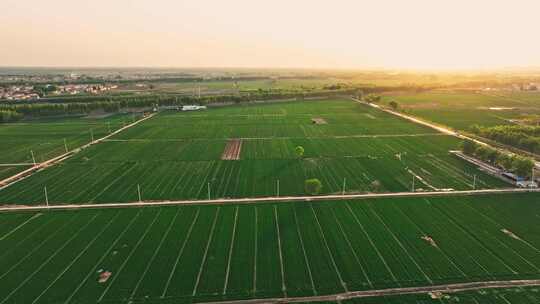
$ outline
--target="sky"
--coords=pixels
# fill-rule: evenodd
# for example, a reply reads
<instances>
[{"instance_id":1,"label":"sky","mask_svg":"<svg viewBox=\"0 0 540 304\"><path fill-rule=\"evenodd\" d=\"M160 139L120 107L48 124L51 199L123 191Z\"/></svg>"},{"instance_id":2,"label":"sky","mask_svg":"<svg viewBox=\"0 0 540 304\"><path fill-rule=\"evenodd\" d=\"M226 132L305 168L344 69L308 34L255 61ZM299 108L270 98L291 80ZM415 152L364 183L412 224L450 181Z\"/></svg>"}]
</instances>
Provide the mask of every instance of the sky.
<instances>
[{"instance_id":1,"label":"sky","mask_svg":"<svg viewBox=\"0 0 540 304\"><path fill-rule=\"evenodd\" d=\"M0 5L0 66L139 67L228 67L364 69L369 68L414 69L490 69L513 67L540 67L540 0L345 0L320 1L314 0L188 0L47 0L1 0Z\"/></svg>"}]
</instances>

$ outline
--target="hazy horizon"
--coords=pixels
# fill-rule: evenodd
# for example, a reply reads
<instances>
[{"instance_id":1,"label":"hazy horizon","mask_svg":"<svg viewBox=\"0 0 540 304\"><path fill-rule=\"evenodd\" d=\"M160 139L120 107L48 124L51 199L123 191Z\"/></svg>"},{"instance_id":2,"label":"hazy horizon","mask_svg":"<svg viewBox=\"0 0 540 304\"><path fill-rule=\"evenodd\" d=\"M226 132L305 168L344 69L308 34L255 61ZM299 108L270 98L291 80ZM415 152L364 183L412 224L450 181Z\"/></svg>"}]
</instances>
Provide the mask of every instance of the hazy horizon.
<instances>
[{"instance_id":1,"label":"hazy horizon","mask_svg":"<svg viewBox=\"0 0 540 304\"><path fill-rule=\"evenodd\" d=\"M537 38L537 13L540 9L540 2L527 0L509 2L477 1L438 1L414 0L405 2L383 1L351 1L341 0L325 3L302 0L291 2L280 0L262 3L244 0L217 2L208 0L190 1L159 0L151 2L136 0L122 0L111 2L100 0L89 3L55 0L46 2L5 0L1 5L3 26L0 37L6 47L0 49L0 67L95 68L204 68L255 69L376 70L381 69L442 71L471 70L528 69L540 66L540 42Z\"/></svg>"}]
</instances>

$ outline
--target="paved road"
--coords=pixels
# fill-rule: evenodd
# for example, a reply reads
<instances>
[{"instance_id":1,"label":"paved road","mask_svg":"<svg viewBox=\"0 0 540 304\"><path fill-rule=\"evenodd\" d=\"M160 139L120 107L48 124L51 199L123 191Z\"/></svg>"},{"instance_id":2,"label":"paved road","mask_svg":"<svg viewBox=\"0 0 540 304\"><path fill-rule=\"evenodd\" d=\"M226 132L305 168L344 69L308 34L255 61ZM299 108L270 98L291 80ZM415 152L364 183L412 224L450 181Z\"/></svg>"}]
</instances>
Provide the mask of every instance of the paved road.
<instances>
[{"instance_id":1,"label":"paved road","mask_svg":"<svg viewBox=\"0 0 540 304\"><path fill-rule=\"evenodd\" d=\"M483 289L540 286L540 280L511 280L507 281L489 281L441 285L414 287L397 288L348 292L330 295L319 296L280 298L259 299L207 302L198 304L250 304L273 303L301 303L325 301L340 301L357 298L404 295L410 294L441 293L445 294Z\"/></svg>"},{"instance_id":2,"label":"paved road","mask_svg":"<svg viewBox=\"0 0 540 304\"><path fill-rule=\"evenodd\" d=\"M506 188L508 189L486 189L482 190L450 191L414 192L379 193L333 195L307 196L291 196L269 197L243 198L221 199L201 200L149 201L118 203L90 204L63 204L30 206L28 205L5 205L0 208L0 212L19 211L32 211L75 209L114 208L152 206L185 205L191 205L208 204L212 205L233 204L269 203L282 202L305 202L327 200L340 200L399 197L423 197L446 196L464 196L494 194L540 192L540 189Z\"/></svg>"}]
</instances>

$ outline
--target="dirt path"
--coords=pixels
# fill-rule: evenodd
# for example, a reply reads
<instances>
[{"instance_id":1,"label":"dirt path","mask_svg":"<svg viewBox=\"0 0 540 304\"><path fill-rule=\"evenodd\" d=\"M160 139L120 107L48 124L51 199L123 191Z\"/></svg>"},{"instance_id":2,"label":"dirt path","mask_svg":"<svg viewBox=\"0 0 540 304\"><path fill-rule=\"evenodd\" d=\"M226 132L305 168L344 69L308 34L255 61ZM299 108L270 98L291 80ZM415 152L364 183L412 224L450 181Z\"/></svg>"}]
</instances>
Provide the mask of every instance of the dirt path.
<instances>
[{"instance_id":1,"label":"dirt path","mask_svg":"<svg viewBox=\"0 0 540 304\"><path fill-rule=\"evenodd\" d=\"M174 142L197 141L212 141L235 140L264 140L287 139L335 139L358 138L383 138L406 137L420 137L441 136L445 136L448 134L434 133L414 133L412 134L369 134L347 135L319 136L290 137L286 136L264 137L250 137L228 138L189 138L167 139L146 139L142 138L128 139L106 139L105 142Z\"/></svg>"},{"instance_id":2,"label":"dirt path","mask_svg":"<svg viewBox=\"0 0 540 304\"><path fill-rule=\"evenodd\" d=\"M144 121L153 117L155 113L140 119L117 130L103 137L90 142L89 143L79 147L60 155L40 163L32 164L32 167L25 170L10 177L0 180L0 190L5 188L14 183L24 179L30 176L34 173L41 170L59 163L69 158L87 148L95 144L97 144L119 133Z\"/></svg>"},{"instance_id":3,"label":"dirt path","mask_svg":"<svg viewBox=\"0 0 540 304\"><path fill-rule=\"evenodd\" d=\"M493 189L454 191L413 192L377 193L336 195L302 196L259 197L253 198L220 199L202 200L149 201L118 203L88 204L61 204L45 206L45 205L32 206L19 204L20 205L0 205L0 212L19 211L28 211L78 209L122 208L131 207L156 206L183 205L211 205L234 204L268 203L285 202L306 202L326 200L343 200L362 199L381 198L404 197L424 197L447 196L465 196L495 194L520 193L540 193L540 188L509 188L505 189Z\"/></svg>"},{"instance_id":4,"label":"dirt path","mask_svg":"<svg viewBox=\"0 0 540 304\"><path fill-rule=\"evenodd\" d=\"M469 291L483 289L508 288L515 287L540 286L540 280L511 280L507 281L489 281L464 283L414 287L396 288L348 292L336 294L320 296L298 297L258 299L208 302L203 302L198 304L247 304L270 303L303 303L329 301L340 301L357 298L404 295L411 294L443 293L444 294Z\"/></svg>"}]
</instances>

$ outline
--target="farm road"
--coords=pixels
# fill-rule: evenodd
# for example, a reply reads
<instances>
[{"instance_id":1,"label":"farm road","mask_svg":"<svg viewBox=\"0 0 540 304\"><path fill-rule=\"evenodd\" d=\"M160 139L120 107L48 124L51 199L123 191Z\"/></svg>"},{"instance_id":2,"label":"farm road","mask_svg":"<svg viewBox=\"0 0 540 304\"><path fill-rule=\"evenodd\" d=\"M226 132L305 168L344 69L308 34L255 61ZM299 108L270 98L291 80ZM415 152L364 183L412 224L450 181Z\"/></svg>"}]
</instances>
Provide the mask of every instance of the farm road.
<instances>
[{"instance_id":1,"label":"farm road","mask_svg":"<svg viewBox=\"0 0 540 304\"><path fill-rule=\"evenodd\" d=\"M357 298L415 294L430 293L440 293L445 294L483 289L506 288L517 287L540 286L540 280L512 280L508 281L490 281L439 285L415 287L383 289L360 291L354 291L330 295L318 296L282 298L256 299L247 300L225 301L198 303L201 304L249 304L272 303L300 303L330 301L340 301Z\"/></svg>"},{"instance_id":2,"label":"farm road","mask_svg":"<svg viewBox=\"0 0 540 304\"><path fill-rule=\"evenodd\" d=\"M508 188L506 189L490 189L457 191L442 191L420 192L371 193L363 194L341 194L310 196L289 196L269 197L221 199L199 200L154 201L147 201L120 203L86 204L74 204L42 205L35 206L23 205L5 205L0 208L0 212L19 211L37 211L75 209L116 208L155 206L184 205L195 205L206 204L211 205L234 204L269 203L284 202L306 202L326 200L342 200L399 197L422 197L445 196L453 196L464 195L462 196L493 194L518 193L540 192L540 188L531 189L523 188Z\"/></svg>"},{"instance_id":3,"label":"farm road","mask_svg":"<svg viewBox=\"0 0 540 304\"><path fill-rule=\"evenodd\" d=\"M370 134L348 135L320 136L314 136L292 137L286 136L264 137L245 137L223 138L207 138L163 139L146 139L142 138L126 139L108 139L104 141L108 142L175 142L192 141L231 140L239 139L242 140L264 140L287 139L334 139L357 138L384 138L407 137L416 137L439 136L445 136L448 134L434 133L415 133L411 134Z\"/></svg>"}]
</instances>

